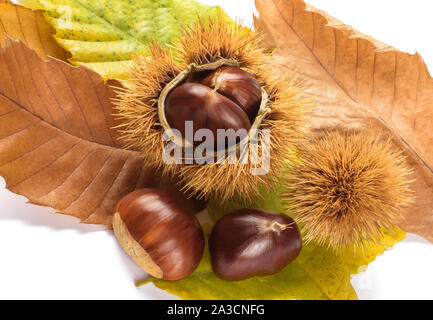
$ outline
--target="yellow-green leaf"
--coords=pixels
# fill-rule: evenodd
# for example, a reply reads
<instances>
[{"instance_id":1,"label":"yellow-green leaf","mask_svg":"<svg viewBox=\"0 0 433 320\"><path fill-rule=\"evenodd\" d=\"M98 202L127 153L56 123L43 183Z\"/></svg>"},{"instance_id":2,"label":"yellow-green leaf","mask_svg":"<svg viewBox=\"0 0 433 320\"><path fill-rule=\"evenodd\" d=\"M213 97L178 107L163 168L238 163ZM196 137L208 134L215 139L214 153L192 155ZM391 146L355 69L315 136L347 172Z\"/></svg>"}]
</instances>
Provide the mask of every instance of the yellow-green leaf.
<instances>
[{"instance_id":1,"label":"yellow-green leaf","mask_svg":"<svg viewBox=\"0 0 433 320\"><path fill-rule=\"evenodd\" d=\"M316 299L357 299L357 295L350 283L351 275L365 270L366 266L387 248L404 238L404 231L395 231L393 235L385 232L381 244L372 245L362 251L357 251L349 249L336 253L325 248L313 244L305 245L299 257L278 274L266 277L257 277L246 280L234 282L224 281L216 277L211 268L209 252L207 247L201 264L191 276L183 280L175 282L168 282L156 279L152 280L156 286L184 299L301 299L305 300ZM284 211L278 196L278 189L271 193L264 194L263 199L249 206L274 211ZM210 203L207 210L214 221L223 215L244 206L242 203L233 202L223 208L216 203ZM210 226L205 226L205 234L209 234Z\"/></svg>"},{"instance_id":2,"label":"yellow-green leaf","mask_svg":"<svg viewBox=\"0 0 433 320\"><path fill-rule=\"evenodd\" d=\"M310 279L309 275L301 268L297 262L291 264L281 272L275 275L267 277L255 278L234 282L225 281L216 277L212 270L208 247L206 246L204 256L199 266L193 274L186 279L174 282L169 282L157 279L153 279L154 284L158 287L167 291L184 299L215 299L219 300L230 299L236 300L237 299L294 299L301 294L298 289L304 290L303 297L306 299L318 299L322 300L327 298ZM210 226L204 226L206 236L209 236ZM291 282L292 286L287 286L287 282Z\"/></svg>"},{"instance_id":3,"label":"yellow-green leaf","mask_svg":"<svg viewBox=\"0 0 433 320\"><path fill-rule=\"evenodd\" d=\"M161 44L173 44L180 37L182 26L189 24L200 17L215 16L224 13L220 8L207 6L192 0L101 0L97 1L89 0L38 0L45 10L44 18L56 29L55 38L62 47L69 51L72 55L70 62L75 65L84 64L102 75L106 79L111 78L124 79L128 77L128 66L130 66L133 55L147 55L148 45L154 39Z\"/></svg>"}]
</instances>

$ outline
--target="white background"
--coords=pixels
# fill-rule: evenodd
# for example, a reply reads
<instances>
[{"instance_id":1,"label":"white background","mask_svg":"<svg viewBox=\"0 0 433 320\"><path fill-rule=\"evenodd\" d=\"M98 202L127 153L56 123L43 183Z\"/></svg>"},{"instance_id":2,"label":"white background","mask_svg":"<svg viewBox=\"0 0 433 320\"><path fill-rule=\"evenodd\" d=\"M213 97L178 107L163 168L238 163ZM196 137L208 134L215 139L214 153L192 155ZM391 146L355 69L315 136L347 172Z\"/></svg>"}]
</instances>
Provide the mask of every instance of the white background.
<instances>
[{"instance_id":1,"label":"white background","mask_svg":"<svg viewBox=\"0 0 433 320\"><path fill-rule=\"evenodd\" d=\"M144 273L130 261L120 248L111 232L105 231L102 227L78 224L75 218L50 214L53 210L27 204L25 198L12 194L4 188L4 180L0 179L0 298L51 299L169 299L174 297L150 285L136 289L134 281L144 277ZM431 16L433 5L432 0L310 0L309 3L327 12L343 22L399 49L413 53L417 50L424 58L433 74L433 20ZM361 299L433 299L433 245L417 236L408 234L407 238L370 264L366 272L353 277L352 283ZM220 4L227 13L234 18L241 17L247 26L251 26L254 7L254 0L239 0L209 1L203 0L207 4Z\"/></svg>"}]
</instances>

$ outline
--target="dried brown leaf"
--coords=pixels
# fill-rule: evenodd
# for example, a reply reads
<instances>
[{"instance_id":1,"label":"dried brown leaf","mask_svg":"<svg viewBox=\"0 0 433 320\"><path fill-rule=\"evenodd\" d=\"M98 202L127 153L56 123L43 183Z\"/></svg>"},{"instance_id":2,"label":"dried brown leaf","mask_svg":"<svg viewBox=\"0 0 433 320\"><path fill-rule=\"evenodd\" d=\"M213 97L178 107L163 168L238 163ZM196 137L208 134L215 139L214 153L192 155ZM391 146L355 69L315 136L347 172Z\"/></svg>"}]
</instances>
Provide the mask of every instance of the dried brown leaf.
<instances>
[{"instance_id":1,"label":"dried brown leaf","mask_svg":"<svg viewBox=\"0 0 433 320\"><path fill-rule=\"evenodd\" d=\"M0 47L3 47L5 43L5 36L7 35L14 39L23 41L27 45L35 50L39 55L45 59L49 56L64 60L68 59L69 55L62 47L60 47L53 37L55 31L53 27L45 21L40 10L33 10L17 5L13 4L8 0L0 0Z\"/></svg>"},{"instance_id":2,"label":"dried brown leaf","mask_svg":"<svg viewBox=\"0 0 433 320\"><path fill-rule=\"evenodd\" d=\"M310 6L299 0L255 0L260 17L256 19L256 28L264 34L270 45L276 48L274 52L274 66L277 73L289 69L294 71L308 88L306 92L314 97L317 107L314 117L313 130L319 132L323 129L342 129L365 128L382 133L384 138L392 137L397 147L403 149L414 172L413 177L414 181L413 188L416 193L416 203L405 211L405 220L400 227L409 232L415 232L433 242L433 81L422 59L418 54L412 55L397 50L356 31L325 13Z\"/></svg>"},{"instance_id":3,"label":"dried brown leaf","mask_svg":"<svg viewBox=\"0 0 433 320\"><path fill-rule=\"evenodd\" d=\"M75 67L56 59L42 60L36 53L21 42L6 38L5 46L0 51L0 175L4 177L9 190L27 197L31 203L52 207L59 212L77 217L84 222L111 225L112 211L115 204L121 197L139 187L149 186L176 189L170 181L160 181L158 175L143 166L143 158L136 152L123 149L116 138L116 134L111 128L114 124L110 99L113 91L98 74L85 67Z\"/></svg>"}]
</instances>

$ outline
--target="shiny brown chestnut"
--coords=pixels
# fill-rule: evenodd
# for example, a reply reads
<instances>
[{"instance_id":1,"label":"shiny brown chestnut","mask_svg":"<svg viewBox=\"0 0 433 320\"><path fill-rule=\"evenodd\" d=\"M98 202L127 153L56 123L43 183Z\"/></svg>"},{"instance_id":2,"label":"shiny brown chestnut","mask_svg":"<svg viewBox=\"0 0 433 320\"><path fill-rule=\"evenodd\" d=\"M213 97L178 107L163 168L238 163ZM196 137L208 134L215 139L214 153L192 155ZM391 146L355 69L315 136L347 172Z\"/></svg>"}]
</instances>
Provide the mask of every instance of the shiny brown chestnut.
<instances>
[{"instance_id":1,"label":"shiny brown chestnut","mask_svg":"<svg viewBox=\"0 0 433 320\"><path fill-rule=\"evenodd\" d=\"M253 75L239 68L230 66L223 66L210 73L199 83L201 83L216 90L221 94L233 101L241 107L249 117L252 124L256 116L257 116L262 97L262 93L260 85Z\"/></svg>"},{"instance_id":2,"label":"shiny brown chestnut","mask_svg":"<svg viewBox=\"0 0 433 320\"><path fill-rule=\"evenodd\" d=\"M296 224L292 218L284 214L254 209L241 209L225 216L216 223L212 230L209 242L212 266L216 275L222 279L231 281L242 280L256 276L265 276L278 273L298 256L302 247L301 234Z\"/></svg>"},{"instance_id":3,"label":"shiny brown chestnut","mask_svg":"<svg viewBox=\"0 0 433 320\"><path fill-rule=\"evenodd\" d=\"M121 246L142 269L156 278L172 281L183 279L192 273L198 265L202 257L204 249L204 237L200 226L195 217L184 208L177 198L165 191L154 189L140 189L129 194L120 200L116 206L113 218L113 230Z\"/></svg>"},{"instance_id":4,"label":"shiny brown chestnut","mask_svg":"<svg viewBox=\"0 0 433 320\"><path fill-rule=\"evenodd\" d=\"M188 138L185 134L185 121L192 121L193 125L193 134L195 135L198 130L203 129L209 129L213 135L213 145L218 150L226 147L226 141L218 141L217 129L233 129L237 131L244 128L247 133L251 126L250 122L246 114L240 106L221 94L202 84L196 83L184 83L173 90L168 96L166 102L165 112L167 120L171 127L179 130L184 138ZM188 141L195 145L201 144L203 140L195 142L192 136L193 141Z\"/></svg>"}]
</instances>

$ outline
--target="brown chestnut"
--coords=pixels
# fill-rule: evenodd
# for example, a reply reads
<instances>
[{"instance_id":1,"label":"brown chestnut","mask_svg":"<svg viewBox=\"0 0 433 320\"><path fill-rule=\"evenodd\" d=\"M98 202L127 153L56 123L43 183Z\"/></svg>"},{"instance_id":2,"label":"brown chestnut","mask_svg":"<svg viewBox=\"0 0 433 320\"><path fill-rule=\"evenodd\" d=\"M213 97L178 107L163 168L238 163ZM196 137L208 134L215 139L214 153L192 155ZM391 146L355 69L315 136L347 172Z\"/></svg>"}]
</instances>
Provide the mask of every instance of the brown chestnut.
<instances>
[{"instance_id":1,"label":"brown chestnut","mask_svg":"<svg viewBox=\"0 0 433 320\"><path fill-rule=\"evenodd\" d=\"M173 90L168 96L166 102L165 112L167 120L171 127L179 130L184 138L188 138L185 134L185 121L193 121L193 134L202 129L209 129L213 135L212 143L217 150L226 148L226 141L218 141L217 129L233 129L237 131L244 128L248 132L251 126L250 122L246 114L241 107L231 100L208 87L202 84L196 83L184 83ZM203 141L188 141L196 146Z\"/></svg>"},{"instance_id":2,"label":"brown chestnut","mask_svg":"<svg viewBox=\"0 0 433 320\"><path fill-rule=\"evenodd\" d=\"M222 217L215 225L212 230L209 241L212 267L217 276L225 280L241 280L256 276L265 276L278 273L298 256L302 247L301 234L296 224L292 218L284 214L254 209L241 209Z\"/></svg>"},{"instance_id":3,"label":"brown chestnut","mask_svg":"<svg viewBox=\"0 0 433 320\"><path fill-rule=\"evenodd\" d=\"M140 189L127 195L117 203L113 220L113 230L121 246L142 269L156 278L172 281L183 279L192 273L198 265L202 257L204 249L204 238L202 230L196 218L183 207L177 198L165 191L154 189Z\"/></svg>"},{"instance_id":4,"label":"brown chestnut","mask_svg":"<svg viewBox=\"0 0 433 320\"><path fill-rule=\"evenodd\" d=\"M224 66L217 69L205 77L200 83L217 90L220 93L236 103L245 111L252 124L257 115L260 105L262 97L262 93L260 85L253 75L239 68L230 66Z\"/></svg>"}]
</instances>

